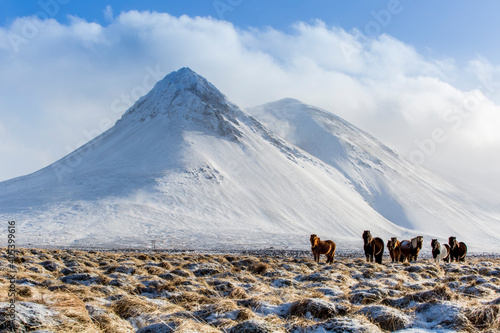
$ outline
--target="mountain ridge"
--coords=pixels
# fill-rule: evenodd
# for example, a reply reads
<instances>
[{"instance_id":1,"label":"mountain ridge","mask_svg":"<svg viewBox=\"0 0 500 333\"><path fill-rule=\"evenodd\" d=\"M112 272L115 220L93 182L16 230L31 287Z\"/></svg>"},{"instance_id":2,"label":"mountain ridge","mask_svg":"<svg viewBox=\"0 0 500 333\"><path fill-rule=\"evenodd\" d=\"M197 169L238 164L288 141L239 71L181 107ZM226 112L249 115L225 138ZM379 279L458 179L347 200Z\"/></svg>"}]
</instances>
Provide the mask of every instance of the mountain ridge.
<instances>
[{"instance_id":1,"label":"mountain ridge","mask_svg":"<svg viewBox=\"0 0 500 333\"><path fill-rule=\"evenodd\" d=\"M397 154L348 122L325 111L291 99L279 101L246 111L239 108L205 79L188 68L182 68L159 81L148 94L142 97L107 131L74 152L36 173L0 183L0 218L17 220L24 229L26 242L75 246L88 243L114 245L147 244L147 239L159 239L169 246L186 247L194 245L204 248L231 246L256 247L308 248L308 234L317 233L341 242L340 247L354 248L359 246L361 232L369 228L374 235L408 237L418 232L428 238L432 236L447 237L455 228L447 221L441 221L438 227L433 225L441 218L466 219L456 223L460 229L474 224L472 248L481 249L479 237L495 240L500 233L491 212L479 209L468 199L452 199L453 190L458 197L462 192L420 168L400 161ZM407 196L413 190L415 198L402 200L396 196ZM448 209L441 208L433 201L447 203ZM470 217L464 212L472 206ZM467 232L461 231L457 236L467 236ZM484 229L494 232L489 237ZM421 180L418 173L426 176Z\"/></svg>"}]
</instances>

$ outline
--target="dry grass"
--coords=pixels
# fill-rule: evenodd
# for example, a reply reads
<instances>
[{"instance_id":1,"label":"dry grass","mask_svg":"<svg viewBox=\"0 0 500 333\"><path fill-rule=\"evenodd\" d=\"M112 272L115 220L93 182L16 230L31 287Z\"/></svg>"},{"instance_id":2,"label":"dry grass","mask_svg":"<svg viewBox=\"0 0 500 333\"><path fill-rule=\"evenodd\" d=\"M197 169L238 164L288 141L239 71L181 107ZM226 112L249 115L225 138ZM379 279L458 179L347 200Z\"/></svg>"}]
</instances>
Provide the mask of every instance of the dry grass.
<instances>
[{"instance_id":1,"label":"dry grass","mask_svg":"<svg viewBox=\"0 0 500 333\"><path fill-rule=\"evenodd\" d=\"M136 297L126 296L110 304L110 308L121 318L126 319L137 316L143 313L147 313L156 312L157 308L140 297Z\"/></svg>"},{"instance_id":2,"label":"dry grass","mask_svg":"<svg viewBox=\"0 0 500 333\"><path fill-rule=\"evenodd\" d=\"M467 309L465 315L469 321L471 325L480 330L485 330L500 331L500 305L482 305L476 307Z\"/></svg>"},{"instance_id":3,"label":"dry grass","mask_svg":"<svg viewBox=\"0 0 500 333\"><path fill-rule=\"evenodd\" d=\"M332 265L313 262L310 256L302 257L253 255L181 254L60 250L20 249L16 261L18 265L16 292L16 302L45 305L54 317L32 327L25 322L27 331L41 329L69 332L134 332L139 328L158 323L172 323L175 332L193 332L266 331L304 332L339 323L347 325L370 325L384 329L392 325L385 316L374 313L362 313L361 309L387 309L397 325L421 326L416 317L425 317L428 307L442 305L443 319L436 321L436 327L460 331L500 331L500 325L500 258L469 259L466 264L443 264L438 268L427 258L411 264L389 263L382 265L367 263L362 259L337 258ZM0 301L7 302L9 285L5 250L0 250Z\"/></svg>"}]
</instances>

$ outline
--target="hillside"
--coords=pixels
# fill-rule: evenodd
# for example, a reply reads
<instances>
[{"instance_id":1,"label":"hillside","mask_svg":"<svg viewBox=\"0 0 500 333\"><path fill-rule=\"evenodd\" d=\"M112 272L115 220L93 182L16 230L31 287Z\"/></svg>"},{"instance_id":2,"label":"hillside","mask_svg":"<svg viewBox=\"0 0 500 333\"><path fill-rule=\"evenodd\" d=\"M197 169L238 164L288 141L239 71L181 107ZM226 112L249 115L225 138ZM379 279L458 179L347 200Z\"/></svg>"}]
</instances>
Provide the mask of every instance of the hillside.
<instances>
[{"instance_id":1,"label":"hillside","mask_svg":"<svg viewBox=\"0 0 500 333\"><path fill-rule=\"evenodd\" d=\"M490 245L500 239L498 215L491 206L480 204L474 197L425 170L404 161L369 135L329 113L293 100L285 100L248 110L255 118L232 103L207 80L186 67L166 76L146 95L138 100L112 128L67 156L38 172L0 183L0 219L18 221L19 244L74 246L145 247L155 239L160 247L175 248L307 248L310 232L335 240L341 248L360 248L362 230L370 229L373 234L386 239L394 235L402 239L423 233L427 240L432 236L445 238L453 234L478 251L491 250Z\"/></svg>"}]
</instances>

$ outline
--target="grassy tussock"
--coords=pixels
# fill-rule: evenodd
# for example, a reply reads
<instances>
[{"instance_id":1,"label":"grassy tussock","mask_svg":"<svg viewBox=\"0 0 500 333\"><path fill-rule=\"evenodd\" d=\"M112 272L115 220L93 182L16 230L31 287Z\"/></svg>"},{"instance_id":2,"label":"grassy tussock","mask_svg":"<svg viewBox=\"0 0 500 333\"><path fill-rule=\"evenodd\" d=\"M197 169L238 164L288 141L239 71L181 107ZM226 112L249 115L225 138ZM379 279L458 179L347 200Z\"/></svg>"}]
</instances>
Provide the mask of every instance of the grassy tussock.
<instances>
[{"instance_id":1,"label":"grassy tussock","mask_svg":"<svg viewBox=\"0 0 500 333\"><path fill-rule=\"evenodd\" d=\"M476 329L483 330L500 331L500 305L482 305L476 307L467 309L465 315L469 321L472 326Z\"/></svg>"},{"instance_id":2,"label":"grassy tussock","mask_svg":"<svg viewBox=\"0 0 500 333\"><path fill-rule=\"evenodd\" d=\"M494 258L469 259L465 264L443 264L438 267L431 260L421 259L413 263L390 263L385 260L384 265L368 263L359 258L337 258L332 265L313 262L309 254L305 257L253 255L184 254L55 250L20 249L16 261L18 265L16 293L16 301L44 305L55 317L36 328L68 332L132 332L152 324L170 323L176 332L238 332L253 331L300 332L325 329L337 325L346 325L342 330L363 330L362 324L369 330L396 328L423 327L418 320L437 312L442 313L443 319L429 318L436 321L436 327L459 331L500 331L500 259ZM8 301L8 281L6 253L3 248L0 252L0 302Z\"/></svg>"}]
</instances>

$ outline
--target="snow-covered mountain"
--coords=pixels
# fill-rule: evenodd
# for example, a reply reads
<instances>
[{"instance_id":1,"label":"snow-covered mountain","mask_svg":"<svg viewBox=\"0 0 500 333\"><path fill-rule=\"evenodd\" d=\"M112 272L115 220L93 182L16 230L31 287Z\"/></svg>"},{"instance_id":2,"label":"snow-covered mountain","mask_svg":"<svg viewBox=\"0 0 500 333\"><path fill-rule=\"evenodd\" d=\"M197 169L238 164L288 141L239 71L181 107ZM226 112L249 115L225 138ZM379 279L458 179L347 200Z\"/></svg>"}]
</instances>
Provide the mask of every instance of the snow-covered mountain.
<instances>
[{"instance_id":1,"label":"snow-covered mountain","mask_svg":"<svg viewBox=\"0 0 500 333\"><path fill-rule=\"evenodd\" d=\"M338 170L352 183L356 190L378 213L399 226L412 230L417 230L429 235L443 235L454 233L463 238L478 239L489 234L493 236L492 241L498 237L500 229L500 207L492 203L485 203L484 200L437 176L426 169L408 162L367 133L329 112L293 99L285 99L246 110L261 121L269 129L287 141Z\"/></svg>"},{"instance_id":2,"label":"snow-covered mountain","mask_svg":"<svg viewBox=\"0 0 500 333\"><path fill-rule=\"evenodd\" d=\"M244 111L233 104L209 82L189 69L183 68L166 76L146 95L137 101L110 130L53 164L35 173L0 183L0 219L18 221L18 244L89 246L147 246L155 239L158 246L170 248L255 248L272 246L276 248L307 248L310 233L336 241L340 248L360 247L362 230L369 229L377 236L407 238L419 234L444 238L454 234L475 250L493 250L489 245L500 240L499 213L494 207L476 200L473 196L419 167L409 164L369 135L328 112L288 99Z\"/></svg>"}]
</instances>

